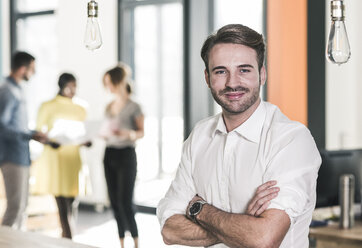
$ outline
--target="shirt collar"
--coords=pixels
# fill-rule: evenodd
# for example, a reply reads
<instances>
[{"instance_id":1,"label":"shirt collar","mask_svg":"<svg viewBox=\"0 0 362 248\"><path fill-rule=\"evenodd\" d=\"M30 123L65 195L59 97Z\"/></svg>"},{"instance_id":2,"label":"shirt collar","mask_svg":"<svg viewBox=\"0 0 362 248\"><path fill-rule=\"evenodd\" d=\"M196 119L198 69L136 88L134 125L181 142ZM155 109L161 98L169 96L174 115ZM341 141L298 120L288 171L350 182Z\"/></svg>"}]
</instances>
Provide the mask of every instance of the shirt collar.
<instances>
[{"instance_id":1,"label":"shirt collar","mask_svg":"<svg viewBox=\"0 0 362 248\"><path fill-rule=\"evenodd\" d=\"M9 82L15 86L19 88L21 88L19 84L15 81L15 79L10 76L7 77L8 82Z\"/></svg>"},{"instance_id":2,"label":"shirt collar","mask_svg":"<svg viewBox=\"0 0 362 248\"><path fill-rule=\"evenodd\" d=\"M260 139L261 133L265 118L266 115L266 111L265 104L262 100L259 105L252 115L242 124L231 132L236 132L247 139L253 142L258 143ZM219 114L215 129L213 133L213 138L217 132L225 133L226 134L227 132L225 124L223 119L222 114Z\"/></svg>"},{"instance_id":3,"label":"shirt collar","mask_svg":"<svg viewBox=\"0 0 362 248\"><path fill-rule=\"evenodd\" d=\"M218 115L217 120L214 132L213 131L212 137L214 137L217 132L226 133L227 133L226 127L222 116L222 113L221 113L219 114Z\"/></svg>"},{"instance_id":4,"label":"shirt collar","mask_svg":"<svg viewBox=\"0 0 362 248\"><path fill-rule=\"evenodd\" d=\"M56 100L62 102L67 103L72 102L72 99L64 96L59 95L58 93L55 98Z\"/></svg>"}]
</instances>

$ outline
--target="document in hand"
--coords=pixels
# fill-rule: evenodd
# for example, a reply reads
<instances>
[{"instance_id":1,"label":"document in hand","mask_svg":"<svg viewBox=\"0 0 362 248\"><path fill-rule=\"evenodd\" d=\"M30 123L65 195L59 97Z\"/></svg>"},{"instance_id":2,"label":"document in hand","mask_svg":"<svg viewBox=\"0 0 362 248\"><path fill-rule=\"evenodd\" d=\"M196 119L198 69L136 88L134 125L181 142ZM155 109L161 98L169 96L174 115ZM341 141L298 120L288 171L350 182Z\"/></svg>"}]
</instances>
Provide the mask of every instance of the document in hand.
<instances>
[{"instance_id":1,"label":"document in hand","mask_svg":"<svg viewBox=\"0 0 362 248\"><path fill-rule=\"evenodd\" d=\"M82 122L78 121L61 119L57 119L54 124L53 127L48 134L48 137L52 140L62 145L78 145L90 141L98 136L102 123L102 121L97 121L95 120Z\"/></svg>"}]
</instances>

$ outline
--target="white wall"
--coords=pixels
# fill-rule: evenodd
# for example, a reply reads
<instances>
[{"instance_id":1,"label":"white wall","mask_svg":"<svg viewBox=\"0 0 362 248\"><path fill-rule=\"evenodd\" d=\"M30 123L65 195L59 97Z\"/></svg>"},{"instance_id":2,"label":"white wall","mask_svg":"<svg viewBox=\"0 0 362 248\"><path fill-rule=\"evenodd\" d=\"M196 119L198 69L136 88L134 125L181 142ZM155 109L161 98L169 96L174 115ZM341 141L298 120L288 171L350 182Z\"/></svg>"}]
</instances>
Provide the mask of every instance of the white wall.
<instances>
[{"instance_id":1,"label":"white wall","mask_svg":"<svg viewBox=\"0 0 362 248\"><path fill-rule=\"evenodd\" d=\"M88 101L90 109L89 114L89 119L98 119L103 117L105 103L109 100L109 96L104 89L102 83L102 79L104 72L116 64L117 60L117 15L116 0L99 0L99 23L101 27L101 31L103 40L103 44L100 49L93 51L87 50L83 44L83 40L87 17L86 12L87 0L78 1L70 0L59 0L59 8L57 12L58 23L59 67L59 72L66 71L74 72L77 76L78 80L78 96Z\"/></svg>"},{"instance_id":2,"label":"white wall","mask_svg":"<svg viewBox=\"0 0 362 248\"><path fill-rule=\"evenodd\" d=\"M56 14L58 19L59 72L68 71L72 72L77 76L78 82L78 96L89 104L88 115L88 120L99 120L103 119L105 106L111 98L110 94L105 91L102 82L104 72L115 65L117 61L117 0L98 0L99 8L99 13L98 18L101 29L103 43L100 49L93 51L87 50L83 44L83 40L87 17L87 0L59 0L59 8ZM80 198L83 202L96 203L103 203L107 202L107 198L106 187L103 174L103 160L104 142L98 139L93 141L93 146L89 149L83 149L82 154L83 163L88 164L90 179L92 183L92 195ZM87 175L87 170L83 172Z\"/></svg>"},{"instance_id":3,"label":"white wall","mask_svg":"<svg viewBox=\"0 0 362 248\"><path fill-rule=\"evenodd\" d=\"M87 50L83 44L83 40L87 17L87 4L88 0L58 0L59 6L55 14L57 26L56 30L58 48L56 52L58 56L55 71L58 75L53 75L56 80L60 73L67 71L75 74L78 82L78 89L77 96L84 100L88 103L88 120L102 120L104 115L104 111L106 104L111 100L111 95L105 91L102 82L102 78L105 71L114 66L117 62L117 0L98 0L99 8L99 23L101 27L103 42L102 47L94 52ZM92 181L92 195L82 199L91 203L103 203L108 201L105 182L103 174L103 159L104 143L101 139L96 139L91 148L82 150L82 156L84 164L89 165L83 168L90 168L84 172L91 174L88 179ZM1 0L2 36L2 49L0 53L2 60L2 70L5 76L10 72L10 46L9 13L9 0ZM54 97L54 91L57 87L57 81L52 82L41 82L43 90L41 100L44 98L44 94L48 94L47 99ZM33 82L26 87L35 87L36 82ZM37 113L29 113L32 116ZM38 96L32 95L33 98Z\"/></svg>"},{"instance_id":4,"label":"white wall","mask_svg":"<svg viewBox=\"0 0 362 248\"><path fill-rule=\"evenodd\" d=\"M102 83L102 76L105 71L117 63L117 0L98 0L99 6L99 21L102 32L103 44L101 48L93 52L86 49L83 44L83 40L87 17L87 4L88 0L59 0L59 8L56 12L57 24L58 61L58 67L56 71L60 73L67 71L73 72L76 76L78 80L78 96L88 101L91 110L89 113L89 119L98 119L103 117L104 105L110 100L110 96L104 89ZM0 53L2 60L2 70L5 76L10 72L10 45L9 0L1 0L2 38L2 49ZM57 82L49 82L49 84L53 83Z\"/></svg>"},{"instance_id":5,"label":"white wall","mask_svg":"<svg viewBox=\"0 0 362 248\"><path fill-rule=\"evenodd\" d=\"M346 20L345 22L348 34L352 54L350 59L347 63L340 66L329 63L326 64L326 149L339 149L362 148L362 100L361 96L362 90L362 82L360 74L361 70L362 51L361 47L362 41L362 34L360 24L362 21L361 13L362 7L362 1L358 0L349 0L345 2L346 10ZM330 1L326 0L326 40L328 37L330 22Z\"/></svg>"}]
</instances>

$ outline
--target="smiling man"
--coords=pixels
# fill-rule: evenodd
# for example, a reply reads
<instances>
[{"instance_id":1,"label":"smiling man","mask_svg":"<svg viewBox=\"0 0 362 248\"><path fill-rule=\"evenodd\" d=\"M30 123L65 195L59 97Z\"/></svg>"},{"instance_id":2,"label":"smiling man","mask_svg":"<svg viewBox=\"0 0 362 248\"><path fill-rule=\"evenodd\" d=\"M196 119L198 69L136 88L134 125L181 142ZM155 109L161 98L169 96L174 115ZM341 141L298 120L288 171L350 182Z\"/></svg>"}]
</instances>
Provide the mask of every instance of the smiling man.
<instances>
[{"instance_id":1,"label":"smiling man","mask_svg":"<svg viewBox=\"0 0 362 248\"><path fill-rule=\"evenodd\" d=\"M162 234L166 244L178 244L192 246L229 247L262 247L305 248L309 246L308 238L309 226L315 205L317 176L321 160L313 138L305 126L297 122L289 120L277 107L260 99L260 86L265 84L266 74L264 63L265 46L262 35L243 25L234 24L223 27L214 34L209 36L202 47L201 56L205 63L205 79L215 100L222 108L223 112L198 123L184 144L181 161L176 176L164 198L160 201L157 212L161 224ZM277 196L265 203L259 214L250 214L253 202L262 202L264 193L260 194L261 186L272 180L276 181L280 190Z\"/></svg>"}]
</instances>

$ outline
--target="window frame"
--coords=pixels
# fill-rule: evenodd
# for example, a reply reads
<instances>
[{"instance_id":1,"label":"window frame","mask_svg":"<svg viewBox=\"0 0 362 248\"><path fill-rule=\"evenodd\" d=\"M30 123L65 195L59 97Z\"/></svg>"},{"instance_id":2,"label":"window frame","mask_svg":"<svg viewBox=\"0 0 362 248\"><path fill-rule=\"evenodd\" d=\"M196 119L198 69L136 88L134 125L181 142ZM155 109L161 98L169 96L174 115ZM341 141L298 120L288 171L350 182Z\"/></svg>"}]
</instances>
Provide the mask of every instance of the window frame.
<instances>
[{"instance_id":1,"label":"window frame","mask_svg":"<svg viewBox=\"0 0 362 248\"><path fill-rule=\"evenodd\" d=\"M118 61L127 61L133 71L132 76L134 77L136 73L134 53L134 46L132 45L132 50L127 49L126 45L123 41L125 38L129 44L134 44L135 40L134 23L134 11L137 7L151 5L156 6L160 6L165 4L176 3L180 3L184 9L184 1L180 0L146 0L142 1L128 0L118 0ZM162 123L159 123L159 148L158 161L159 161L157 177L160 178L164 172L162 168L162 126L161 128ZM162 106L162 102L158 104L157 112L159 120L161 120L163 115ZM183 85L183 96L182 98L185 102L185 84L187 83L185 80L185 75L184 74ZM184 126L185 124L186 117L185 109L183 109ZM183 13L182 19L183 25L185 24L185 14ZM182 65L184 68L185 53L183 59ZM124 26L129 27L127 31L123 28ZM160 56L161 51L158 51ZM184 34L185 30L182 31Z\"/></svg>"},{"instance_id":2,"label":"window frame","mask_svg":"<svg viewBox=\"0 0 362 248\"><path fill-rule=\"evenodd\" d=\"M29 18L36 16L51 15L55 14L55 9L51 9L42 11L28 12L22 12L18 11L17 4L17 0L11 0L9 1L10 13L10 52L11 50L10 56L12 56L17 49L17 43L18 39L17 30L16 24L18 20Z\"/></svg>"}]
</instances>

